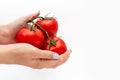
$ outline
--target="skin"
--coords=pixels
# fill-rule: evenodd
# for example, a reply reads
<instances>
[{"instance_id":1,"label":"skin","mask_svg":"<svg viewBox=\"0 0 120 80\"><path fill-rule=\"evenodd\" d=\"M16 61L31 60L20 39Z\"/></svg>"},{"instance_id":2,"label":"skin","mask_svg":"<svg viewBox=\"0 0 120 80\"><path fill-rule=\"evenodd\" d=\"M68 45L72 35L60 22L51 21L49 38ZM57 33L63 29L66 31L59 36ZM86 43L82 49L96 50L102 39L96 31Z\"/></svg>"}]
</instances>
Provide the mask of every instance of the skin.
<instances>
[{"instance_id":1,"label":"skin","mask_svg":"<svg viewBox=\"0 0 120 80\"><path fill-rule=\"evenodd\" d=\"M0 64L15 64L22 65L37 69L50 68L55 68L61 65L67 61L69 57L72 50L68 50L63 54L59 56L58 55L58 59L54 59L52 55L57 54L51 51L43 50L41 50L29 44L25 43L16 43L15 37L18 30L25 26L27 26L26 22L27 23L30 20L34 19L35 17L39 16L39 12L31 14L24 16L23 16L5 25L0 25Z\"/></svg>"}]
</instances>

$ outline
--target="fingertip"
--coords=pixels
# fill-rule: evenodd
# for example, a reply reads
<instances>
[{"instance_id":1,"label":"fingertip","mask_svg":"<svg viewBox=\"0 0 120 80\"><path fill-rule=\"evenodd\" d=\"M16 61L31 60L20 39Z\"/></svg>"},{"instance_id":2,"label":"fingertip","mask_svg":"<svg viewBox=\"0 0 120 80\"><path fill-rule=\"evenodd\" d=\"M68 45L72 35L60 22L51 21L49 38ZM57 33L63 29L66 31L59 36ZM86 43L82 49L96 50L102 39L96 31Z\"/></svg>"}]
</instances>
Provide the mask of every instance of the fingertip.
<instances>
[{"instance_id":1,"label":"fingertip","mask_svg":"<svg viewBox=\"0 0 120 80\"><path fill-rule=\"evenodd\" d=\"M37 13L38 17L40 14L40 10L38 10Z\"/></svg>"},{"instance_id":2,"label":"fingertip","mask_svg":"<svg viewBox=\"0 0 120 80\"><path fill-rule=\"evenodd\" d=\"M67 51L61 55L67 55L65 56L71 55L69 54L73 51L71 49L67 49L69 50L65 50Z\"/></svg>"},{"instance_id":3,"label":"fingertip","mask_svg":"<svg viewBox=\"0 0 120 80\"><path fill-rule=\"evenodd\" d=\"M33 18L35 18L39 16L40 14L40 10L37 11L32 14L33 16Z\"/></svg>"},{"instance_id":4,"label":"fingertip","mask_svg":"<svg viewBox=\"0 0 120 80\"><path fill-rule=\"evenodd\" d=\"M38 10L39 15L40 14L40 10Z\"/></svg>"},{"instance_id":5,"label":"fingertip","mask_svg":"<svg viewBox=\"0 0 120 80\"><path fill-rule=\"evenodd\" d=\"M69 49L65 52L67 53L71 53L72 51L73 50Z\"/></svg>"},{"instance_id":6,"label":"fingertip","mask_svg":"<svg viewBox=\"0 0 120 80\"><path fill-rule=\"evenodd\" d=\"M40 14L39 10L38 13L37 11L34 15L34 17L38 17Z\"/></svg>"}]
</instances>

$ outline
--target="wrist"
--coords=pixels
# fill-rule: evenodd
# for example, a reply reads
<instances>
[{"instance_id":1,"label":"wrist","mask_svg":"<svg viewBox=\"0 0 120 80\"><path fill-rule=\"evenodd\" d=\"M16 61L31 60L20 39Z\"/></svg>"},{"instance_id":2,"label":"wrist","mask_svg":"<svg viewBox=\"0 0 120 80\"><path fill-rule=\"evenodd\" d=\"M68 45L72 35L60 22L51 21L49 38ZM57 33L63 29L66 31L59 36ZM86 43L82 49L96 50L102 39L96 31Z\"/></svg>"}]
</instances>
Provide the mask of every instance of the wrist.
<instances>
[{"instance_id":1,"label":"wrist","mask_svg":"<svg viewBox=\"0 0 120 80\"><path fill-rule=\"evenodd\" d=\"M8 30L7 25L0 25L0 44L4 44L8 42L10 40L7 38L11 37L8 35L10 35L9 28Z\"/></svg>"},{"instance_id":2,"label":"wrist","mask_svg":"<svg viewBox=\"0 0 120 80\"><path fill-rule=\"evenodd\" d=\"M14 55L17 51L16 52L16 47L11 45L0 45L0 64L14 64L15 63L14 58L15 55Z\"/></svg>"}]
</instances>

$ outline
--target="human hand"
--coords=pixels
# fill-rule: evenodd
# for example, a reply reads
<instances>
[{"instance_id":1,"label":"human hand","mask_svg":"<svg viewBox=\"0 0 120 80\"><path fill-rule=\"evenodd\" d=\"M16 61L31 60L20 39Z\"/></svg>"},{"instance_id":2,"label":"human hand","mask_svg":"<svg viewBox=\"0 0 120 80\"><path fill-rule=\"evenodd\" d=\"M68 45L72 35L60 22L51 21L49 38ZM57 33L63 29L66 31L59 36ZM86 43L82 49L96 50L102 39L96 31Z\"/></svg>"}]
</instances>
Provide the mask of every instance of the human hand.
<instances>
[{"instance_id":1,"label":"human hand","mask_svg":"<svg viewBox=\"0 0 120 80\"><path fill-rule=\"evenodd\" d=\"M2 45L2 50L4 50L4 47L5 46L6 49L8 49L4 51L8 51L7 50L10 52L6 52L6 54L4 53L0 59L0 62L3 61L2 63L11 64L17 64L27 66L33 68L39 69L46 68L53 68L57 67L61 65L68 60L69 56L70 56L71 50L68 50L63 54L59 56L59 55L53 52L45 50L41 50L29 44L23 43L19 43L17 44L4 45L3 47Z\"/></svg>"},{"instance_id":2,"label":"human hand","mask_svg":"<svg viewBox=\"0 0 120 80\"><path fill-rule=\"evenodd\" d=\"M38 11L37 13L29 14L25 16L19 17L21 18L18 18L12 22L8 23L7 25L1 26L0 27L3 27L1 28L0 29L0 44L4 44L15 43L16 41L15 37L17 32L19 32L17 31L23 27L29 26L27 24L28 21L32 20L37 17L38 17L40 13Z\"/></svg>"}]
</instances>

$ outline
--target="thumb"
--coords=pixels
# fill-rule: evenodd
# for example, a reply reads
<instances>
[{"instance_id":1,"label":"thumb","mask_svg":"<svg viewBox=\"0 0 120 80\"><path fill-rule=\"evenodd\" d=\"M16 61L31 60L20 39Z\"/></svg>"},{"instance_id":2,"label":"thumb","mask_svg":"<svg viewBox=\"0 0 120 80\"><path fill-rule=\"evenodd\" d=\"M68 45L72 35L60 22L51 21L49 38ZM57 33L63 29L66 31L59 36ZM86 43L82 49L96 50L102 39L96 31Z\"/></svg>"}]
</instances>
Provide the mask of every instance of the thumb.
<instances>
[{"instance_id":1,"label":"thumb","mask_svg":"<svg viewBox=\"0 0 120 80\"><path fill-rule=\"evenodd\" d=\"M45 50L41 50L39 54L38 52L37 58L48 59L59 59L59 54L56 53L51 51Z\"/></svg>"},{"instance_id":2,"label":"thumb","mask_svg":"<svg viewBox=\"0 0 120 80\"><path fill-rule=\"evenodd\" d=\"M27 23L29 21L34 19L40 15L39 11L35 13L34 13L24 16L23 17L23 21Z\"/></svg>"},{"instance_id":3,"label":"thumb","mask_svg":"<svg viewBox=\"0 0 120 80\"><path fill-rule=\"evenodd\" d=\"M25 25L26 25L28 21L32 20L40 15L40 13L38 12L30 14L29 14L18 18L8 24L9 25L11 25L11 30L17 30L16 31L23 27L25 27ZM14 32L15 31L13 31L13 32Z\"/></svg>"}]
</instances>

